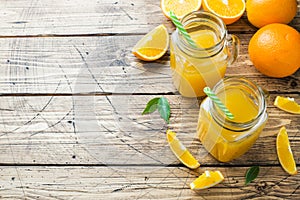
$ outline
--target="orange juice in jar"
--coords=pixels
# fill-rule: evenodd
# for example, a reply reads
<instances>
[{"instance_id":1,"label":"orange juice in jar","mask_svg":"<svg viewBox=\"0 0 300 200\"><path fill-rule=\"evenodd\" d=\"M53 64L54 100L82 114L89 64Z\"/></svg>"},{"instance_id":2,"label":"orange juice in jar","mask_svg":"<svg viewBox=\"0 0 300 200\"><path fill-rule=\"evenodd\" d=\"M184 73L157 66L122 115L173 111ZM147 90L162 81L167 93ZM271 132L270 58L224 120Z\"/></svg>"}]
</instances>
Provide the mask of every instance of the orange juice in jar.
<instances>
[{"instance_id":1,"label":"orange juice in jar","mask_svg":"<svg viewBox=\"0 0 300 200\"><path fill-rule=\"evenodd\" d=\"M181 95L188 97L204 96L203 89L206 86L213 87L218 81L224 77L227 65L233 63L237 56L239 40L236 36L227 34L226 26L220 18L210 13L202 11L196 11L198 12L193 12L185 16L181 21L186 30L197 45L197 47L194 47L187 42L184 37L177 29L171 36L170 51L170 65L172 72L173 83Z\"/></svg>"},{"instance_id":2,"label":"orange juice in jar","mask_svg":"<svg viewBox=\"0 0 300 200\"><path fill-rule=\"evenodd\" d=\"M234 77L222 80L215 86L213 90L220 99L230 111L234 115L234 119L228 119L220 109L208 98L204 99L202 103L201 102L197 131L202 144L211 155L221 162L228 162L244 154L255 142L264 127L268 117L267 118L265 95L261 88L252 82L244 78L232 78Z\"/></svg>"}]
</instances>

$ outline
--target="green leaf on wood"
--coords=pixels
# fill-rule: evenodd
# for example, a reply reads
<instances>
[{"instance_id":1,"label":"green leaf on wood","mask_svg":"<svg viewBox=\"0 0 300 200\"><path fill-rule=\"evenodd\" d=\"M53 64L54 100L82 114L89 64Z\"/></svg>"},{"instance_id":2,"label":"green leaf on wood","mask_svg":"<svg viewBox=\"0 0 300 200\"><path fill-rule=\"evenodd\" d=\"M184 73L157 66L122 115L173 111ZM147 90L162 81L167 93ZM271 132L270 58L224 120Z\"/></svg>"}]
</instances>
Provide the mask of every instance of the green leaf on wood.
<instances>
[{"instance_id":1,"label":"green leaf on wood","mask_svg":"<svg viewBox=\"0 0 300 200\"><path fill-rule=\"evenodd\" d=\"M248 169L245 176L246 180L245 181L245 185L249 184L251 181L252 181L258 176L259 172L259 166L252 166L252 167Z\"/></svg>"},{"instance_id":2,"label":"green leaf on wood","mask_svg":"<svg viewBox=\"0 0 300 200\"><path fill-rule=\"evenodd\" d=\"M170 111L170 106L168 101L165 97L161 97L158 102L158 110L160 114L161 118L162 118L168 123L169 123Z\"/></svg>"},{"instance_id":3,"label":"green leaf on wood","mask_svg":"<svg viewBox=\"0 0 300 200\"><path fill-rule=\"evenodd\" d=\"M144 110L142 114L149 114L157 110L160 114L161 118L162 118L168 123L169 123L170 113L170 106L168 101L165 97L162 97L158 98L154 98L150 100L147 104L145 109Z\"/></svg>"},{"instance_id":4,"label":"green leaf on wood","mask_svg":"<svg viewBox=\"0 0 300 200\"><path fill-rule=\"evenodd\" d=\"M143 114L148 114L153 112L157 109L158 103L158 102L160 98L155 98L151 99L147 104L146 107L143 112L142 114L145 115Z\"/></svg>"}]
</instances>

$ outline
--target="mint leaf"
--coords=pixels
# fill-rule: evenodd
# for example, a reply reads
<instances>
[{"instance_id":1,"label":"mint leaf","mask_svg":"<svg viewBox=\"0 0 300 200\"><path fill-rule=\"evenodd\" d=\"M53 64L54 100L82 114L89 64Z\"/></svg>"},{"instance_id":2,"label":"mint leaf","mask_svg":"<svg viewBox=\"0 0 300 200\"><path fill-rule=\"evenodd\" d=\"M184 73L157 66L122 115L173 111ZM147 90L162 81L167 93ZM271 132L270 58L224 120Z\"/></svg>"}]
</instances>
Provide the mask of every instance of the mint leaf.
<instances>
[{"instance_id":1,"label":"mint leaf","mask_svg":"<svg viewBox=\"0 0 300 200\"><path fill-rule=\"evenodd\" d=\"M259 172L259 166L252 166L252 167L248 169L245 176L246 180L245 181L245 185L249 184L251 181L252 181L258 176Z\"/></svg>"},{"instance_id":2,"label":"mint leaf","mask_svg":"<svg viewBox=\"0 0 300 200\"><path fill-rule=\"evenodd\" d=\"M151 99L147 104L146 107L143 112L142 115L147 114L154 112L157 108L158 106L158 102L160 98L155 98Z\"/></svg>"},{"instance_id":3,"label":"mint leaf","mask_svg":"<svg viewBox=\"0 0 300 200\"><path fill-rule=\"evenodd\" d=\"M161 117L168 123L169 123L170 111L170 106L168 101L165 97L161 97L158 102L158 110L160 114Z\"/></svg>"},{"instance_id":4,"label":"mint leaf","mask_svg":"<svg viewBox=\"0 0 300 200\"><path fill-rule=\"evenodd\" d=\"M146 107L142 113L142 115L147 114L149 114L157 110L158 108L158 112L160 113L161 118L162 118L168 123L169 123L170 111L170 106L168 101L165 97L161 97L159 98L154 98L152 99L147 103Z\"/></svg>"}]
</instances>

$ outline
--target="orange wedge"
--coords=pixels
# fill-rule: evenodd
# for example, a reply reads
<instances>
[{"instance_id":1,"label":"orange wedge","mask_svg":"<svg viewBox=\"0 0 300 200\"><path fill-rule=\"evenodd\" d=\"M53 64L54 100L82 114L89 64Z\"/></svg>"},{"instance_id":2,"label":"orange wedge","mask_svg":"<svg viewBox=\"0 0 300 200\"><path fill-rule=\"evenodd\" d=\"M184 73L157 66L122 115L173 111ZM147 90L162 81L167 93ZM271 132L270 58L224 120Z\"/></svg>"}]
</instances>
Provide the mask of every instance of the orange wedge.
<instances>
[{"instance_id":1,"label":"orange wedge","mask_svg":"<svg viewBox=\"0 0 300 200\"><path fill-rule=\"evenodd\" d=\"M286 172L292 175L293 175L297 174L297 170L295 162L291 149L289 141L287 132L285 127L282 127L279 132L277 136L276 145L278 158L281 165Z\"/></svg>"},{"instance_id":2,"label":"orange wedge","mask_svg":"<svg viewBox=\"0 0 300 200\"><path fill-rule=\"evenodd\" d=\"M190 188L193 190L199 190L208 188L212 187L216 185L224 180L224 178L221 172L219 171L206 171L196 179L190 184Z\"/></svg>"},{"instance_id":3,"label":"orange wedge","mask_svg":"<svg viewBox=\"0 0 300 200\"><path fill-rule=\"evenodd\" d=\"M167 30L165 26L163 25L159 25L147 34L140 40L137 43L133 48L132 53L138 58L145 61L151 61L156 60L162 57L166 52L168 48L169 44L169 35Z\"/></svg>"},{"instance_id":4,"label":"orange wedge","mask_svg":"<svg viewBox=\"0 0 300 200\"><path fill-rule=\"evenodd\" d=\"M219 17L223 20L225 24L231 24L235 22L242 16L245 11L245 7L246 8L244 0L203 0L203 7L205 11L208 11L213 13Z\"/></svg>"},{"instance_id":5,"label":"orange wedge","mask_svg":"<svg viewBox=\"0 0 300 200\"><path fill-rule=\"evenodd\" d=\"M186 166L192 169L195 169L199 167L200 165L199 163L186 148L178 139L175 132L168 130L167 131L167 140L172 151L179 160Z\"/></svg>"},{"instance_id":6,"label":"orange wedge","mask_svg":"<svg viewBox=\"0 0 300 200\"><path fill-rule=\"evenodd\" d=\"M171 11L175 12L174 13L177 17L179 19L183 18L185 15L191 12L199 10L201 6L202 0L161 0L161 8L163 12L166 17L170 18L169 12Z\"/></svg>"},{"instance_id":7,"label":"orange wedge","mask_svg":"<svg viewBox=\"0 0 300 200\"><path fill-rule=\"evenodd\" d=\"M293 98L277 96L274 102L274 105L280 109L290 113L296 114L300 114L300 105L295 102Z\"/></svg>"}]
</instances>

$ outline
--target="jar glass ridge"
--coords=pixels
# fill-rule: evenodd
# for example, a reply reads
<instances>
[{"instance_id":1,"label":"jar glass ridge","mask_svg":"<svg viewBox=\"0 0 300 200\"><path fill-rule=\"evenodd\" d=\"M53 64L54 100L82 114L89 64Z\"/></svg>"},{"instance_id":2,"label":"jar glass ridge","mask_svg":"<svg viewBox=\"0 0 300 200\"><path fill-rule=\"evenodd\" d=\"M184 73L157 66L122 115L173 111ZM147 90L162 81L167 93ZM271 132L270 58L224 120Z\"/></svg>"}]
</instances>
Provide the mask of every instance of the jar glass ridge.
<instances>
[{"instance_id":1,"label":"jar glass ridge","mask_svg":"<svg viewBox=\"0 0 300 200\"><path fill-rule=\"evenodd\" d=\"M202 12L193 12L183 17L181 21L184 27L188 27L190 30L189 24L198 23L199 23L201 27L196 27L199 29L207 30L211 30L216 33L216 35L218 38L218 42L212 46L208 47L200 48L202 47L196 48L194 47L189 44L181 33L176 29L177 33L176 33L178 44L179 49L188 55L197 58L207 58L212 57L220 52L224 47L225 39L227 35L227 33L226 26L222 20L211 13L209 13L204 11Z\"/></svg>"},{"instance_id":2,"label":"jar glass ridge","mask_svg":"<svg viewBox=\"0 0 300 200\"><path fill-rule=\"evenodd\" d=\"M209 106L211 111L212 118L220 125L229 130L234 131L241 132L249 129L255 125L260 119L263 114L266 113L266 108L267 108L264 91L258 86L253 82L250 81L243 77L228 77L223 79L223 81L218 82L215 86L212 91L216 94L217 94L224 91L227 87L237 87L247 92L251 98L257 105L259 109L256 117L249 121L243 122L235 122L225 117L222 111L219 110L217 106L214 102L210 100L209 102Z\"/></svg>"}]
</instances>

